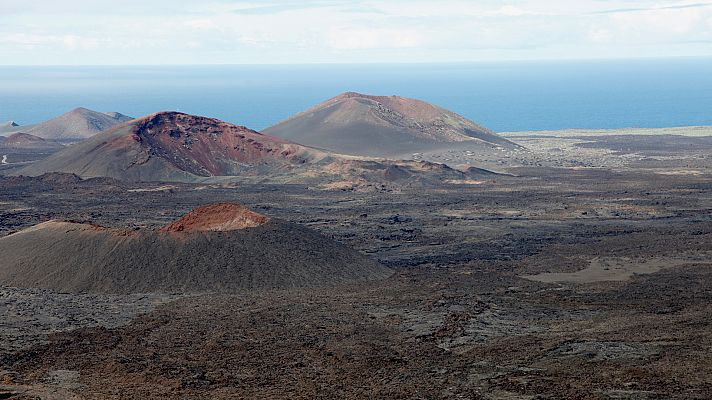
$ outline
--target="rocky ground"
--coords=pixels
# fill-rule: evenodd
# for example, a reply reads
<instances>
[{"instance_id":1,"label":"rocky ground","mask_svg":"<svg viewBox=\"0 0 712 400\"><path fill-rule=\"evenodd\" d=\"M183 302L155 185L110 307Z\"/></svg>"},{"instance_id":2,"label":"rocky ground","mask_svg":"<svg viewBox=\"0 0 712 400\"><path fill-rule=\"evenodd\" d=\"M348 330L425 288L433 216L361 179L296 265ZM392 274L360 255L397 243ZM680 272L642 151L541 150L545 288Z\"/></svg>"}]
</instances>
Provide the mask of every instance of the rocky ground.
<instances>
[{"instance_id":1,"label":"rocky ground","mask_svg":"<svg viewBox=\"0 0 712 400\"><path fill-rule=\"evenodd\" d=\"M0 287L0 312L4 318L0 322L0 356L7 355L35 344L47 342L47 335L56 332L64 332L86 327L99 326L110 328L118 327L127 323L137 316L154 310L157 306L183 297L176 294L144 294L118 295L60 293L42 289L24 288Z\"/></svg>"},{"instance_id":2,"label":"rocky ground","mask_svg":"<svg viewBox=\"0 0 712 400\"><path fill-rule=\"evenodd\" d=\"M460 145L412 154L403 155L417 159L446 163L453 166L462 166L473 165L501 172L516 167L595 168L602 168L628 171L632 169L654 171L658 173L684 175L709 173L712 168L710 157L712 150L712 127L681 127L677 128L645 129L541 131L503 133L502 136L523 146L523 149L500 149L496 151L486 151L476 146Z\"/></svg>"},{"instance_id":3,"label":"rocky ground","mask_svg":"<svg viewBox=\"0 0 712 400\"><path fill-rule=\"evenodd\" d=\"M382 282L325 289L214 293L176 299L160 294L114 297L99 294L75 295L5 288L0 306L9 311L0 340L5 351L0 359L0 398L186 398L310 398L617 399L712 399L712 308L712 178L700 154L658 154L665 162L619 166L614 140L607 149L581 149L582 160L589 150L600 152L605 168L522 165L508 170L513 176L418 191L351 192L314 190L303 186L240 185L234 187L121 183L110 180L79 181L65 176L0 180L0 236L54 217L112 226L159 227L201 204L230 200L246 204L258 212L308 226L375 257L397 272ZM698 159L700 173L678 173ZM554 142L542 139L541 148L552 149ZM565 158L577 159L570 147Z\"/></svg>"}]
</instances>

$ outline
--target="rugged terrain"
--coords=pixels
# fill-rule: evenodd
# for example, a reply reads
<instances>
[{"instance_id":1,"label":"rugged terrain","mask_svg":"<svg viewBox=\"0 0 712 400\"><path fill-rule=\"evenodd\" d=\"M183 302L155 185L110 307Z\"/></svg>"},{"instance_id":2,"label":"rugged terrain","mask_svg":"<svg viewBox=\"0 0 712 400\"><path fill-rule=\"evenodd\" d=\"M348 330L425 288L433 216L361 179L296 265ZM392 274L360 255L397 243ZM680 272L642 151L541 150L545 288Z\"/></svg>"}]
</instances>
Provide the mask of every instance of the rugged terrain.
<instances>
[{"instance_id":1,"label":"rugged terrain","mask_svg":"<svg viewBox=\"0 0 712 400\"><path fill-rule=\"evenodd\" d=\"M419 161L395 161L351 157L319 150L214 119L174 112L163 112L136 119L115 127L36 162L13 171L12 174L36 176L49 172L72 173L82 177L109 177L130 181L183 182L254 182L295 183L348 189L388 185L395 182L399 185L436 183L452 180L466 180L489 172L476 169L458 171L441 164Z\"/></svg>"},{"instance_id":2,"label":"rugged terrain","mask_svg":"<svg viewBox=\"0 0 712 400\"><path fill-rule=\"evenodd\" d=\"M256 213L306 226L374 258L396 272L385 280L314 289L246 290L217 293L158 293L124 296L97 293L71 296L49 290L2 288L0 338L8 343L0 359L0 393L9 398L118 398L254 398L601 399L709 399L712 392L712 328L710 320L712 293L712 173L704 141L683 151L666 145L673 137L649 138L623 149L616 135L560 135L513 134L530 150L517 156L507 173L467 183L444 183L432 187L354 192L285 184L153 183L53 174L36 177L0 177L0 236L8 238L36 224L52 220L88 221L114 229L159 230L200 205L229 201L244 204ZM190 218L172 229L193 226ZM120 311L110 306L114 301L124 305Z\"/></svg>"},{"instance_id":3,"label":"rugged terrain","mask_svg":"<svg viewBox=\"0 0 712 400\"><path fill-rule=\"evenodd\" d=\"M491 131L457 114L419 100L395 96L374 96L349 92L323 102L263 131L267 133L307 145L327 149L341 153L364 156L393 157L401 158L412 153L464 143L491 151L494 148L515 149L516 145Z\"/></svg>"},{"instance_id":4,"label":"rugged terrain","mask_svg":"<svg viewBox=\"0 0 712 400\"><path fill-rule=\"evenodd\" d=\"M473 165L495 171L507 171L519 167L584 168L595 168L619 170L644 170L667 174L704 174L712 168L710 153L712 149L712 127L677 127L675 128L602 130L576 130L554 131L508 132L501 135L524 146L518 149L493 153L465 146L436 149L412 155L411 159L445 163L456 168Z\"/></svg>"}]
</instances>

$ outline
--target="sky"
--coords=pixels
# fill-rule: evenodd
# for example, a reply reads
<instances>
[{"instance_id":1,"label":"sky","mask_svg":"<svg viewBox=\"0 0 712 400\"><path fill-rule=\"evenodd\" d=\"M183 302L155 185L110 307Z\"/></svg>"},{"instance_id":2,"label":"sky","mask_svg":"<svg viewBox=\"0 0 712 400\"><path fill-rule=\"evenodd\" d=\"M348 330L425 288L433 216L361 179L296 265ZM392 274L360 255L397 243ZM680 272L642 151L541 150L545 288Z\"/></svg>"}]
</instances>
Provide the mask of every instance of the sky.
<instances>
[{"instance_id":1,"label":"sky","mask_svg":"<svg viewBox=\"0 0 712 400\"><path fill-rule=\"evenodd\" d=\"M379 63L477 62L520 60L598 59L712 56L712 2L664 0L441 0L437 1L405 0L376 1L366 0L267 0L263 1L223 0L0 0L0 65L103 65Z\"/></svg>"}]
</instances>

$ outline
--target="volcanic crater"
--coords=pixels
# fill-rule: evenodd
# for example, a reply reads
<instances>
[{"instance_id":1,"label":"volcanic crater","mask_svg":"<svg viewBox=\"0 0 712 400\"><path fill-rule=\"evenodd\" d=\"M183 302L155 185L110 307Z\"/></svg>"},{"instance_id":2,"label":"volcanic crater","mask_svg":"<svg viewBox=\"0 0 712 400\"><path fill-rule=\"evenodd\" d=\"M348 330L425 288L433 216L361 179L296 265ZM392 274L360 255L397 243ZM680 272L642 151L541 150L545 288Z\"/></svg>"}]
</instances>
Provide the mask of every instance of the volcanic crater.
<instances>
[{"instance_id":1,"label":"volcanic crater","mask_svg":"<svg viewBox=\"0 0 712 400\"><path fill-rule=\"evenodd\" d=\"M4 255L0 265L0 285L51 289L66 292L133 293L160 292L197 292L229 290L327 286L387 278L392 272L377 262L344 245L307 228L281 220L267 217L238 204L223 203L197 208L173 223L156 230L133 230L106 228L90 224L59 221L45 222L0 239L0 253Z\"/></svg>"}]
</instances>

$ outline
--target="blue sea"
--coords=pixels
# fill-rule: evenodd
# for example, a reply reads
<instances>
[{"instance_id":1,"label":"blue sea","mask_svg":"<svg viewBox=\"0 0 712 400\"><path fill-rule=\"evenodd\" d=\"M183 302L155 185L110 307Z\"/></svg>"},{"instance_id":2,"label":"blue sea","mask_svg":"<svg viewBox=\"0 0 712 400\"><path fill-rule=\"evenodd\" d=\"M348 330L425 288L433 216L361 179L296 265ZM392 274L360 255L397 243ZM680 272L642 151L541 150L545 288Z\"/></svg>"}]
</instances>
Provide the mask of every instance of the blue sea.
<instances>
[{"instance_id":1,"label":"blue sea","mask_svg":"<svg viewBox=\"0 0 712 400\"><path fill-rule=\"evenodd\" d=\"M162 110L174 110L213 117L259 130L282 120L302 110L345 91L419 98L457 112L496 131L509 131L584 128L662 127L696 125L712 125L712 58L690 58L686 59L652 59L629 61L588 61L524 62L463 64L323 65L146 66L93 67L0 67L0 121L14 120L22 124L36 123L53 117L79 106L101 111L117 111L133 116L140 116Z\"/></svg>"}]
</instances>

